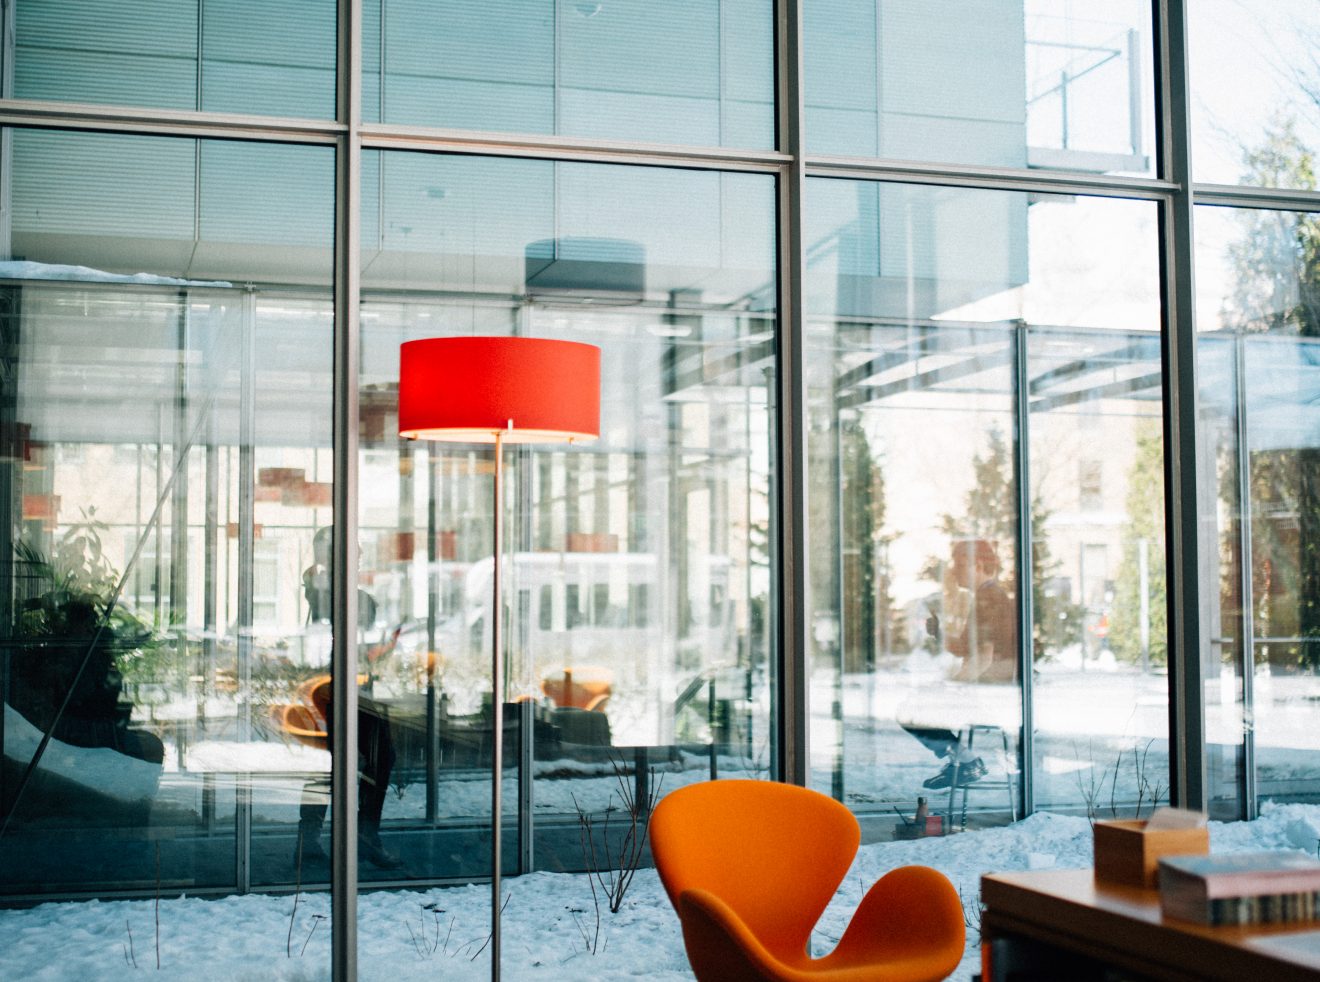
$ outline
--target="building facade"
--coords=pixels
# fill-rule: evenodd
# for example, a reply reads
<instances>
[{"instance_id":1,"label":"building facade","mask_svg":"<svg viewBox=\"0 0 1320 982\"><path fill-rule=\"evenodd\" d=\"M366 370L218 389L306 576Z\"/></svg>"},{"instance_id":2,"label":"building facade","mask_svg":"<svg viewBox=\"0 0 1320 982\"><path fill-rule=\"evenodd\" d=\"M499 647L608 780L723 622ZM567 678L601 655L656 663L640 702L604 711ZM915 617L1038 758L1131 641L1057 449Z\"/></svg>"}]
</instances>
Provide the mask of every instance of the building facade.
<instances>
[{"instance_id":1,"label":"building facade","mask_svg":"<svg viewBox=\"0 0 1320 982\"><path fill-rule=\"evenodd\" d=\"M1313 801L1320 795L1320 418L1314 405L1320 331L1319 18L1312 4L1149 3L785 0L407 2L403 0L5 0L0 88L0 631L4 702L0 898L8 902L173 890L212 895L335 881L338 898L370 885L464 882L488 875L493 698L509 704L506 872L582 868L577 821L693 780L741 775L806 783L846 802L871 838L898 836L919 795L935 795L950 827L1006 823L1034 810L1131 814L1169 800L1249 819L1264 800ZM587 341L602 348L602 429L595 445L510 452L504 612L492 611L490 451L397 438L398 346L416 337L519 334ZM360 712L335 735L329 678L357 678ZM492 694L488 656L494 616L507 617L506 691ZM344 869L342 844L358 831L379 832L380 862ZM986 774L955 796L937 778L948 759L979 760Z\"/></svg>"}]
</instances>

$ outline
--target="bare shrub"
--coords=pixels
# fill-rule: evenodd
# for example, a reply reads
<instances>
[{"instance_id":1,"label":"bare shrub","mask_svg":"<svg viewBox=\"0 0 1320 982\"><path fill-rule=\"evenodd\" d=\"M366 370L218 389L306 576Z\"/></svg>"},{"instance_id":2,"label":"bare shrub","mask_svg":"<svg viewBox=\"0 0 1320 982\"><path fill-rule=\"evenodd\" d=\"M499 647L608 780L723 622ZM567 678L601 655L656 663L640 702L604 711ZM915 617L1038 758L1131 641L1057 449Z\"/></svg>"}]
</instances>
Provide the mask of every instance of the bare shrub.
<instances>
[{"instance_id":1,"label":"bare shrub","mask_svg":"<svg viewBox=\"0 0 1320 982\"><path fill-rule=\"evenodd\" d=\"M594 815L573 798L578 817L581 848L593 900L594 924L590 930L577 917L586 911L576 911L571 908L588 952L594 954L601 950L601 898L612 915L619 911L645 851L649 830L650 810L649 803L638 800L627 769L617 760L611 760L617 787L612 793L597 835L597 822ZM663 778L657 781L655 768L648 768L647 775L652 798L658 795ZM612 803L616 794L620 802L619 808ZM623 817L621 822L614 821L618 815Z\"/></svg>"}]
</instances>

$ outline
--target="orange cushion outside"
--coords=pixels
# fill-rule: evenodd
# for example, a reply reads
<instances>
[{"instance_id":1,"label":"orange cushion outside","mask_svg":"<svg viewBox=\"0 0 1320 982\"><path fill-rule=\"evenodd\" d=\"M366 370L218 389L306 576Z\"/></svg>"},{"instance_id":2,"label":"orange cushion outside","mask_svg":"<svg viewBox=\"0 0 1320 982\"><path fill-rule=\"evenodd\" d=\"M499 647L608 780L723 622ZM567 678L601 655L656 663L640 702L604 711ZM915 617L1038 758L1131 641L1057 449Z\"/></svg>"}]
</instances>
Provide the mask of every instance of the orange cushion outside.
<instances>
[{"instance_id":1,"label":"orange cushion outside","mask_svg":"<svg viewBox=\"0 0 1320 982\"><path fill-rule=\"evenodd\" d=\"M321 748L326 746L327 736L320 718L309 708L300 704L279 704L271 708L271 715L283 733L306 745Z\"/></svg>"}]
</instances>

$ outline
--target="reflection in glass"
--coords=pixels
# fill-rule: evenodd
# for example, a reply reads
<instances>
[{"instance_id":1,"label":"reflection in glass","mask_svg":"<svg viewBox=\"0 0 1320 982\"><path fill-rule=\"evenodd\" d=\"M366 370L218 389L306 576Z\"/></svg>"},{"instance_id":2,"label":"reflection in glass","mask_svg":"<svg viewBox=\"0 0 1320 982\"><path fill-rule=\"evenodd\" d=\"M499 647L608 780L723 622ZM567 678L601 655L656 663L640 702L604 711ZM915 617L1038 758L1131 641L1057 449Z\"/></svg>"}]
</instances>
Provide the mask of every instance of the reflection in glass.
<instances>
[{"instance_id":1,"label":"reflection in glass","mask_svg":"<svg viewBox=\"0 0 1320 982\"><path fill-rule=\"evenodd\" d=\"M329 631L312 624L301 580L316 528L329 522L332 153L326 149L39 131L12 132L14 205L10 260L0 263L1 329L9 359L0 414L6 530L0 668L5 704L0 891L9 896L94 891L235 892L263 883L327 882L328 867L300 866L296 852L299 800L310 786L324 803L329 762L322 722L297 708L310 677L328 671Z\"/></svg>"},{"instance_id":2,"label":"reflection in glass","mask_svg":"<svg viewBox=\"0 0 1320 982\"><path fill-rule=\"evenodd\" d=\"M1018 447L1029 452L1034 743L1033 778L1036 806L1083 810L1095 804L1081 790L1139 751L1153 780L1168 768L1162 644L1162 512L1156 213L1148 204L970 190L819 180L810 183L808 390L812 563L810 568L812 780L860 813L874 836L919 834L909 821L921 796L946 828L1007 821L1020 812L1021 677ZM1153 790L1123 779L1114 795L1118 808L1148 807ZM1114 715L1112 706L1142 702L1142 725Z\"/></svg>"},{"instance_id":3,"label":"reflection in glass","mask_svg":"<svg viewBox=\"0 0 1320 982\"><path fill-rule=\"evenodd\" d=\"M1149 813L1155 802L1169 803L1168 678L1160 350L1156 319L1134 319L1132 331L1081 331L1043 325L1028 332L1029 356L1035 637L1033 695L1035 739L1034 788L1037 807L1083 811L1093 817ZM1138 279L1123 286L1154 301L1156 284Z\"/></svg>"},{"instance_id":4,"label":"reflection in glass","mask_svg":"<svg viewBox=\"0 0 1320 982\"><path fill-rule=\"evenodd\" d=\"M1320 748L1314 738L1316 719L1320 580L1312 557L1320 537L1320 501L1316 497L1320 440L1312 395L1320 375L1320 323L1315 302L1317 283L1314 243L1320 240L1320 220L1315 213L1200 208L1197 214L1197 268L1219 271L1219 277L1198 277L1199 374L1207 450L1201 481L1203 501L1218 514L1218 549L1205 558L1201 583L1214 598L1211 663L1206 665L1208 723L1220 712L1224 721L1211 731L1211 792L1224 818L1252 814L1262 801L1312 800L1320 790Z\"/></svg>"},{"instance_id":5,"label":"reflection in glass","mask_svg":"<svg viewBox=\"0 0 1320 982\"><path fill-rule=\"evenodd\" d=\"M1107 173L1152 173L1153 102L1150 4L1129 0L1080 15L1049 0L959 6L956 17L928 5L847 0L809 0L804 6L805 93L809 149L815 153L1013 167L1037 167Z\"/></svg>"},{"instance_id":6,"label":"reflection in glass","mask_svg":"<svg viewBox=\"0 0 1320 982\"><path fill-rule=\"evenodd\" d=\"M250 0L17 0L6 16L13 18L13 96L25 99L283 116L333 118L335 108L336 5L334 0L301 0L297 4Z\"/></svg>"},{"instance_id":7,"label":"reflection in glass","mask_svg":"<svg viewBox=\"0 0 1320 982\"><path fill-rule=\"evenodd\" d=\"M420 337L514 334L584 341L602 348L602 436L589 446L509 447L505 459L505 553L502 564L506 649L504 872L585 868L579 815L618 840L631 808L645 812L656 797L678 784L720 776L770 776L770 417L775 323L774 188L771 178L664 169L393 153L367 157L365 199L382 203L364 243L361 508L362 566L377 604L381 647L373 651L362 693L389 718L397 757L381 829L385 846L404 861L392 878L481 877L489 860L491 728L492 458L489 446L399 441L395 414L399 344Z\"/></svg>"},{"instance_id":8,"label":"reflection in glass","mask_svg":"<svg viewBox=\"0 0 1320 982\"><path fill-rule=\"evenodd\" d=\"M1317 100L1320 66L1314 54L1320 46L1320 8L1307 0L1281 0L1263 5L1249 5L1230 0L1201 0L1188 6L1190 72L1193 91L1191 105L1193 178L1201 182L1314 190L1314 167L1305 163L1320 149L1320 104Z\"/></svg>"},{"instance_id":9,"label":"reflection in glass","mask_svg":"<svg viewBox=\"0 0 1320 982\"><path fill-rule=\"evenodd\" d=\"M657 4L641 0L611 0L605 3L562 0L496 0L475 5L445 0L369 0L362 5L367 38L363 60L363 115L369 121L680 144L767 148L773 144L773 5L767 0L727 0Z\"/></svg>"}]
</instances>

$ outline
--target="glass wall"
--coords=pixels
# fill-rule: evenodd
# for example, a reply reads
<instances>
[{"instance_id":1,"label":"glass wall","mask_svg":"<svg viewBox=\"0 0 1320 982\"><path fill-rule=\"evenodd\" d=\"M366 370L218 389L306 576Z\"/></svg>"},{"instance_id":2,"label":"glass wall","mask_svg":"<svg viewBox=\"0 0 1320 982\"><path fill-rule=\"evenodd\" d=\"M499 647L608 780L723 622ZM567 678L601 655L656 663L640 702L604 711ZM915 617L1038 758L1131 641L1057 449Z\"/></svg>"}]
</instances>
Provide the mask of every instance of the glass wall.
<instances>
[{"instance_id":1,"label":"glass wall","mask_svg":"<svg viewBox=\"0 0 1320 982\"><path fill-rule=\"evenodd\" d=\"M1315 157L1320 130L1315 43L1320 34L1320 11L1312 4L1285 2L1247 11L1234 4L1207 1L1191 5L1190 48L1197 95L1191 107L1195 178L1243 189L1235 195L1208 196L1195 214L1196 314L1199 387L1204 425L1199 437L1198 497L1206 528L1200 579L1208 603L1209 643L1203 651L1209 805L1214 815L1251 818L1264 801L1314 801L1320 789L1320 759L1314 739L1317 663L1314 582L1310 559L1317 509L1308 462L1316 444L1311 414L1312 339L1316 334L1317 199ZM1250 194L1250 189L1289 189L1301 205Z\"/></svg>"},{"instance_id":2,"label":"glass wall","mask_svg":"<svg viewBox=\"0 0 1320 982\"><path fill-rule=\"evenodd\" d=\"M1194 92L1190 115L1193 139L1193 173L1197 180L1214 183L1315 190L1314 174L1297 168L1301 155L1313 156L1320 147L1320 107L1317 103L1317 82L1320 72L1315 53L1320 43L1320 10L1306 0L1279 0L1265 5L1245 5L1234 0L1200 0L1189 4L1190 53Z\"/></svg>"},{"instance_id":3,"label":"glass wall","mask_svg":"<svg viewBox=\"0 0 1320 982\"><path fill-rule=\"evenodd\" d=\"M364 0L363 115L370 121L479 130L746 148L771 148L774 140L773 81L773 4L768 0L685 0L656 4L641 0L610 0L606 3L563 0L498 0L474 5L446 0Z\"/></svg>"},{"instance_id":4,"label":"glass wall","mask_svg":"<svg viewBox=\"0 0 1320 982\"><path fill-rule=\"evenodd\" d=\"M1201 208L1197 218L1197 259L1204 267L1222 269L1222 276L1202 283L1198 320L1202 399L1206 421L1201 498L1216 517L1217 549L1208 555L1206 581L1217 585L1206 696L1213 796L1218 812L1252 814L1263 801L1313 801L1320 792L1320 747L1313 735L1319 653L1315 591L1320 588L1313 562L1319 511L1313 467L1318 439L1310 386L1315 385L1320 306L1316 305L1316 243L1320 241L1320 216L1313 212Z\"/></svg>"},{"instance_id":5,"label":"glass wall","mask_svg":"<svg viewBox=\"0 0 1320 982\"><path fill-rule=\"evenodd\" d=\"M770 472L777 293L773 178L762 175L399 153L369 154L364 200L380 201L380 220L366 231L362 320L361 537L380 646L369 651L362 700L387 720L397 757L384 810L384 840L412 878L480 875L489 854L452 847L489 821L493 463L490 448L398 440L396 402L399 343L439 335L521 335L586 341L602 350L601 439L576 448L525 448L506 453L507 519L502 573L509 620L505 701L519 736L508 744L508 871L583 868L578 813L606 816L684 783L719 776L770 776Z\"/></svg>"},{"instance_id":6,"label":"glass wall","mask_svg":"<svg viewBox=\"0 0 1320 982\"><path fill-rule=\"evenodd\" d=\"M583 868L579 820L638 810L681 782L736 776L803 781L847 803L872 839L908 835L919 796L948 832L1007 822L1035 809L1127 816L1178 796L1223 818L1249 817L1263 800L1316 800L1316 656L1312 403L1317 265L1315 5L1003 3L805 0L802 25L768 0L446 3L365 0L357 24L335 0L14 1L0 8L0 691L6 704L0 794L0 896L18 903L58 896L289 891L328 884L331 662L358 678L359 806L337 842L359 835L360 877L373 886L468 882L488 876L494 740L505 746L506 873ZM509 450L505 499L493 503L490 450L396 438L400 342L450 334L587 340L603 350L602 432L594 445ZM505 514L506 610L492 610L493 516ZM506 688L492 692L490 650L494 618L508 618ZM1155 110L1186 41L1192 96ZM333 649L330 597L336 584L360 612ZM334 530L357 536L359 570L331 567ZM361 98L362 126L338 110L337 83ZM335 410L357 399L357 430L332 433ZM1193 132L1192 162L1171 151L1184 124ZM1183 684L1205 717L1176 718ZM1163 444L1175 422L1197 454ZM1202 539L1165 541L1197 519ZM1167 357L1194 347L1194 368Z\"/></svg>"},{"instance_id":7,"label":"glass wall","mask_svg":"<svg viewBox=\"0 0 1320 982\"><path fill-rule=\"evenodd\" d=\"M1009 821L1021 814L1022 654L1031 652L1035 805L1095 812L1102 781L1105 805L1134 810L1169 792L1163 601L1159 316L1155 210L1147 204L934 187L815 180L807 213L830 224L810 226L808 360L811 493L812 772L814 784L890 825L922 796L937 795L946 822ZM1029 599L1020 585L1024 517L1030 526ZM1017 639L1025 610L1031 611L1031 646Z\"/></svg>"},{"instance_id":8,"label":"glass wall","mask_svg":"<svg viewBox=\"0 0 1320 982\"><path fill-rule=\"evenodd\" d=\"M302 0L296 3L255 3L250 0L145 0L129 4L115 0L21 0L13 5L13 47L4 57L12 62L12 98L325 119L334 117L336 12L335 0Z\"/></svg>"},{"instance_id":9,"label":"glass wall","mask_svg":"<svg viewBox=\"0 0 1320 982\"><path fill-rule=\"evenodd\" d=\"M407 338L456 333L526 334L586 339L605 350L602 439L590 449L512 454L510 503L515 523L505 573L518 615L505 699L520 730L510 760L510 872L531 868L530 820L537 818L537 868L581 868L577 808L604 813L619 806L616 766L634 776L638 795L717 775L770 776L772 763L769 683L771 400L777 303L773 179L767 176L408 154L371 154L362 197L381 204L364 237L359 624L361 728L381 766L361 782L359 821L384 834L364 849L364 878L430 880L488 874L479 840L488 826L491 464L488 451L405 445L395 436L398 345ZM330 615L332 309L328 297L332 153L324 149L18 130L13 137L16 208L8 306L15 359L10 444L14 553L5 752L6 837L34 848L5 850L8 892L114 890L151 881L162 828L173 834L160 860L163 888L235 889L326 882Z\"/></svg>"},{"instance_id":10,"label":"glass wall","mask_svg":"<svg viewBox=\"0 0 1320 982\"><path fill-rule=\"evenodd\" d=\"M301 576L311 557L313 531L328 520L333 150L138 136L21 130L6 133L14 207L3 277L7 364L4 406L4 594L4 837L0 873L7 894L140 890L241 889L298 876L299 800L324 810L329 760L324 734L295 712L312 673L328 671L329 633L310 619ZM304 879L326 881L329 868L305 866Z\"/></svg>"},{"instance_id":11,"label":"glass wall","mask_svg":"<svg viewBox=\"0 0 1320 982\"><path fill-rule=\"evenodd\" d=\"M1166 601L1162 412L1163 396L1156 208L1145 202L1054 198L1036 201L1030 208L1033 254L1031 281L1022 288L1032 321L1025 330L1025 394L1028 408L1031 544L1033 794L1036 807L1084 813L1095 819L1146 813L1169 799L1168 632Z\"/></svg>"},{"instance_id":12,"label":"glass wall","mask_svg":"<svg viewBox=\"0 0 1320 982\"><path fill-rule=\"evenodd\" d=\"M807 142L811 153L1022 168L1030 167L1111 173L1153 174L1154 115L1151 10L1142 0L1105 3L1102 9L1047 0L992 4L963 1L935 6L920 3L849 0L806 0L804 7L804 62Z\"/></svg>"}]
</instances>

